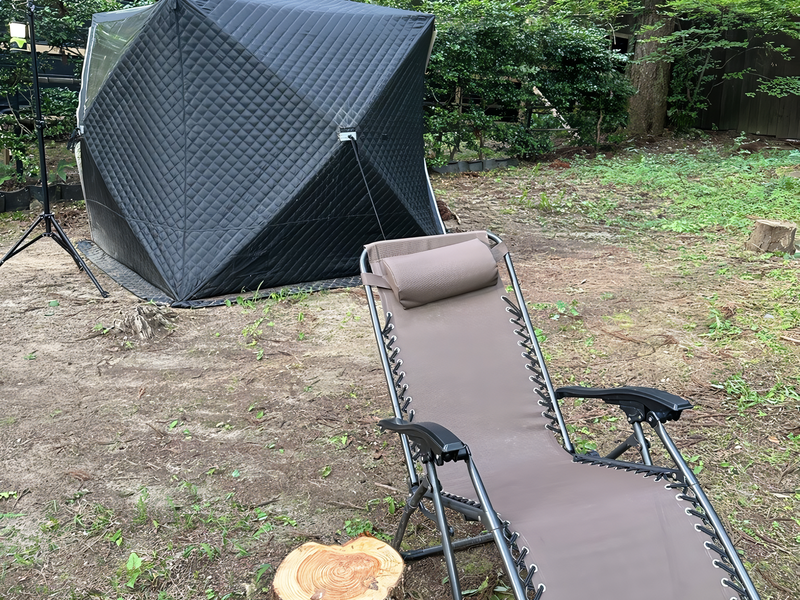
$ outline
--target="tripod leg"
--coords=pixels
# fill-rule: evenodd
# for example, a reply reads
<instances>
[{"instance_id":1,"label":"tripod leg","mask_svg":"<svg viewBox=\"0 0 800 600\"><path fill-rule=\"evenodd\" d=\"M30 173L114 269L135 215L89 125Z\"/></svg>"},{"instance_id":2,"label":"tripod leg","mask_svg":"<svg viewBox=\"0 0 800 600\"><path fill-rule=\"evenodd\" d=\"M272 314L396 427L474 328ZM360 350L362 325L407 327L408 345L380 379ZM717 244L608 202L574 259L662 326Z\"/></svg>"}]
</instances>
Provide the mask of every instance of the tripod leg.
<instances>
[{"instance_id":1,"label":"tripod leg","mask_svg":"<svg viewBox=\"0 0 800 600\"><path fill-rule=\"evenodd\" d=\"M0 265L35 242L43 236L41 234L23 245L23 243L27 237L31 234L38 224L44 220L43 216L39 215L37 218L17 242L6 254L0 261Z\"/></svg>"},{"instance_id":2,"label":"tripod leg","mask_svg":"<svg viewBox=\"0 0 800 600\"><path fill-rule=\"evenodd\" d=\"M59 246L69 254L75 263L79 270L84 270L84 268L76 255L73 254L71 246L61 237L57 231L43 234L45 236L49 237L55 241Z\"/></svg>"},{"instance_id":3,"label":"tripod leg","mask_svg":"<svg viewBox=\"0 0 800 600\"><path fill-rule=\"evenodd\" d=\"M102 297L108 297L109 293L104 290L91 271L77 252L53 215L50 214L45 216L51 223L57 232L58 238L54 235L53 236L56 242L69 253L80 269L86 272L90 279L100 292Z\"/></svg>"}]
</instances>

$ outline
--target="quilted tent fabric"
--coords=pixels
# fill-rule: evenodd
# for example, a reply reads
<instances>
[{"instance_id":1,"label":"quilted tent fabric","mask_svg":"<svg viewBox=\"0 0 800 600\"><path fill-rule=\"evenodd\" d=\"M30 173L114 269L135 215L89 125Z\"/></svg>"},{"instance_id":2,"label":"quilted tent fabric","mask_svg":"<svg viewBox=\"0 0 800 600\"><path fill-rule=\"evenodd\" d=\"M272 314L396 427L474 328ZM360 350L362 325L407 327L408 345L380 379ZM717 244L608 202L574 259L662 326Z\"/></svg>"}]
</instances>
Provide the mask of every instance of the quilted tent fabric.
<instances>
[{"instance_id":1,"label":"quilted tent fabric","mask_svg":"<svg viewBox=\"0 0 800 600\"><path fill-rule=\"evenodd\" d=\"M162 0L144 16L134 39L127 40L109 73L91 101L81 108L80 162L93 240L104 252L133 271L177 303L255 289L350 276L358 273L358 257L364 244L380 239L443 233L424 169L422 102L424 72L433 34L433 16L343 0ZM355 131L356 143L339 140L341 131ZM90 49L86 74L92 70Z\"/></svg>"}]
</instances>

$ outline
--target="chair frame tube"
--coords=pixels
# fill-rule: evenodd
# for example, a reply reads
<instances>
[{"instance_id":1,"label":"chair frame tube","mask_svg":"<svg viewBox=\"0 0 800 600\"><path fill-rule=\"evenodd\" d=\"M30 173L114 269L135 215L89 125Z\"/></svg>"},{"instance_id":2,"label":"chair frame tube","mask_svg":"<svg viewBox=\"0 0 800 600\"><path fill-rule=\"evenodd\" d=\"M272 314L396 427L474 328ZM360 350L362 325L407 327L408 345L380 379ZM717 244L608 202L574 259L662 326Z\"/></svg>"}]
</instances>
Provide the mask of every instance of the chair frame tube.
<instances>
[{"instance_id":1,"label":"chair frame tube","mask_svg":"<svg viewBox=\"0 0 800 600\"><path fill-rule=\"evenodd\" d=\"M389 390L395 417L404 418L400 406L393 375L382 336L382 329L371 285L364 284L374 333L377 341L382 366ZM410 486L412 488L419 485L419 479L415 469L412 454L408 440L405 435L400 435ZM367 251L364 250L360 258L360 264L361 272L365 273L369 272Z\"/></svg>"},{"instance_id":2,"label":"chair frame tube","mask_svg":"<svg viewBox=\"0 0 800 600\"><path fill-rule=\"evenodd\" d=\"M681 472L688 486L692 490L705 513L714 528L717 537L722 544L724 549L747 593L750 600L760 600L760 597L750 577L720 519L700 485L693 472L686 462L662 423L651 413L648 421L655 430L670 456Z\"/></svg>"},{"instance_id":3,"label":"chair frame tube","mask_svg":"<svg viewBox=\"0 0 800 600\"><path fill-rule=\"evenodd\" d=\"M489 529L494 539L495 544L499 552L510 581L511 588L517 600L524 600L527 596L521 581L517 568L503 534L503 525L500 520L490 501L489 496L470 454L467 460L470 478L484 512L484 526Z\"/></svg>"},{"instance_id":4,"label":"chair frame tube","mask_svg":"<svg viewBox=\"0 0 800 600\"><path fill-rule=\"evenodd\" d=\"M575 449L568 435L565 421L560 409L544 358L536 337L535 330L532 324L512 262L510 252L505 252L504 261L512 284L519 309L523 316L524 321L530 335L531 345L536 355L552 406L553 411L556 417L565 448L569 453L574 454ZM501 244L502 240L494 234L487 231L488 237L497 244Z\"/></svg>"},{"instance_id":5,"label":"chair frame tube","mask_svg":"<svg viewBox=\"0 0 800 600\"><path fill-rule=\"evenodd\" d=\"M648 444L641 426L640 422L635 422L632 424L635 436L640 446L640 451L644 465L652 466L653 464L648 448Z\"/></svg>"}]
</instances>

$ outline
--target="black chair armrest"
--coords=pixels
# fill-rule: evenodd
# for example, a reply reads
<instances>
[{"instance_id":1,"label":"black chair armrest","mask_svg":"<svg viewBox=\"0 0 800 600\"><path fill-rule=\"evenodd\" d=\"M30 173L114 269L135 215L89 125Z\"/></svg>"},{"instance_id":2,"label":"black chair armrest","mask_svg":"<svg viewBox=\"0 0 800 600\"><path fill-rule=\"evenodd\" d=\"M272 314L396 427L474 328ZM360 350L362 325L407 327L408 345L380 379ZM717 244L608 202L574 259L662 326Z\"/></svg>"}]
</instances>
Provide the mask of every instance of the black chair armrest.
<instances>
[{"instance_id":1,"label":"black chair armrest","mask_svg":"<svg viewBox=\"0 0 800 600\"><path fill-rule=\"evenodd\" d=\"M461 460L467 460L468 452L466 445L454 434L446 428L436 423L428 422L409 422L399 418L380 420L378 424L381 429L406 435L420 450L423 454L427 454L440 466L445 462Z\"/></svg>"},{"instance_id":2,"label":"black chair armrest","mask_svg":"<svg viewBox=\"0 0 800 600\"><path fill-rule=\"evenodd\" d=\"M645 387L626 387L606 389L581 387L582 386L569 386L555 389L556 399L568 397L591 398L600 399L607 403L618 405L626 414L630 423L644 421L649 413L653 413L661 423L671 420L678 420L683 410L691 409L692 405L686 400L676 395L658 389Z\"/></svg>"}]
</instances>

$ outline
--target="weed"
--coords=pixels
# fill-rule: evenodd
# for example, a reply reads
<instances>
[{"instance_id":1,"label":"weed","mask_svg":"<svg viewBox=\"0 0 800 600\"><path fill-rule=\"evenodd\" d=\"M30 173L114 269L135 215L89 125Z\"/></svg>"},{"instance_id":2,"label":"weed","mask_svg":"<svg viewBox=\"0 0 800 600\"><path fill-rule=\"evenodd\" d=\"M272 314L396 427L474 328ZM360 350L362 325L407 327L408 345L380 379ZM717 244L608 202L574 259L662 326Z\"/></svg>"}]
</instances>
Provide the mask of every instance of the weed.
<instances>
[{"instance_id":1,"label":"weed","mask_svg":"<svg viewBox=\"0 0 800 600\"><path fill-rule=\"evenodd\" d=\"M346 433L340 435L329 437L328 442L342 449L346 447L348 442L348 436Z\"/></svg>"},{"instance_id":2,"label":"weed","mask_svg":"<svg viewBox=\"0 0 800 600\"><path fill-rule=\"evenodd\" d=\"M131 553L126 563L125 568L127 579L126 586L132 589L134 588L138 579L142 573L143 560L134 552Z\"/></svg>"},{"instance_id":3,"label":"weed","mask_svg":"<svg viewBox=\"0 0 800 600\"><path fill-rule=\"evenodd\" d=\"M709 333L700 335L708 336L713 339L718 339L738 336L742 331L732 323L728 316L724 315L720 310L715 307L711 307L708 326Z\"/></svg>"},{"instance_id":4,"label":"weed","mask_svg":"<svg viewBox=\"0 0 800 600\"><path fill-rule=\"evenodd\" d=\"M387 506L387 510L388 514L393 515L396 511L398 507L402 508L405 504L404 500L396 501L392 496L385 496L381 502Z\"/></svg>"},{"instance_id":5,"label":"weed","mask_svg":"<svg viewBox=\"0 0 800 600\"><path fill-rule=\"evenodd\" d=\"M3 518L8 519L21 517L26 515L23 513L0 513L0 520L5 519Z\"/></svg>"},{"instance_id":6,"label":"weed","mask_svg":"<svg viewBox=\"0 0 800 600\"><path fill-rule=\"evenodd\" d=\"M690 466L692 470L695 475L699 475L703 471L704 467L704 462L699 455L688 456L684 455L683 457Z\"/></svg>"},{"instance_id":7,"label":"weed","mask_svg":"<svg viewBox=\"0 0 800 600\"><path fill-rule=\"evenodd\" d=\"M591 431L585 426L576 426L571 424L567 424L567 428L568 432L578 454L586 454L597 450L597 443L589 439L594 436Z\"/></svg>"},{"instance_id":8,"label":"weed","mask_svg":"<svg viewBox=\"0 0 800 600\"><path fill-rule=\"evenodd\" d=\"M355 518L345 521L345 532L349 537L354 538L364 534L368 534L372 536L385 541L389 541L391 537L377 530L371 521L358 518Z\"/></svg>"},{"instance_id":9,"label":"weed","mask_svg":"<svg viewBox=\"0 0 800 600\"><path fill-rule=\"evenodd\" d=\"M733 400L739 414L743 414L747 410L757 406L763 405L768 407L784 405L788 402L796 402L800 407L800 396L794 386L787 385L783 383L776 384L764 393L753 389L741 374L736 374L725 381L722 386L728 396L728 400Z\"/></svg>"},{"instance_id":10,"label":"weed","mask_svg":"<svg viewBox=\"0 0 800 600\"><path fill-rule=\"evenodd\" d=\"M141 525L146 523L148 519L147 510L147 501L149 498L149 490L144 486L140 491L139 497L136 505L137 515L134 520L134 523Z\"/></svg>"},{"instance_id":11,"label":"weed","mask_svg":"<svg viewBox=\"0 0 800 600\"><path fill-rule=\"evenodd\" d=\"M255 579L255 583L257 586L260 585L261 578L263 577L266 572L272 569L271 564L267 563L260 565L256 572Z\"/></svg>"},{"instance_id":12,"label":"weed","mask_svg":"<svg viewBox=\"0 0 800 600\"><path fill-rule=\"evenodd\" d=\"M577 307L578 301L574 300L567 304L566 302L558 300L555 304L556 313L551 314L551 319L557 320L560 316L579 317L580 315L576 307Z\"/></svg>"},{"instance_id":13,"label":"weed","mask_svg":"<svg viewBox=\"0 0 800 600\"><path fill-rule=\"evenodd\" d=\"M117 545L118 547L122 545L123 541L123 537L121 529L117 529L117 530L105 536L104 540L105 539Z\"/></svg>"},{"instance_id":14,"label":"weed","mask_svg":"<svg viewBox=\"0 0 800 600\"><path fill-rule=\"evenodd\" d=\"M345 316L340 323L340 326L343 327L347 323L351 321L358 321L362 318L358 315L354 315L351 311L347 311L345 315Z\"/></svg>"},{"instance_id":15,"label":"weed","mask_svg":"<svg viewBox=\"0 0 800 600\"><path fill-rule=\"evenodd\" d=\"M738 154L721 160L718 153L708 149L696 154L681 151L661 154L620 153L608 161L575 161L569 175L573 180L590 181L604 185L612 185L622 193L630 194L632 189L654 196L659 203L658 216L647 215L640 209L631 211L636 218L629 220L626 225L639 228L653 228L677 232L700 232L719 226L741 231L751 228L750 214L792 220L800 210L800 197L795 189L796 182L775 175L775 168L796 164L796 160L790 152L775 151L769 154ZM602 215L591 215L594 219Z\"/></svg>"},{"instance_id":16,"label":"weed","mask_svg":"<svg viewBox=\"0 0 800 600\"><path fill-rule=\"evenodd\" d=\"M67 181L67 170L72 169L76 167L76 163L65 159L60 159L56 167L55 172L58 178L65 182Z\"/></svg>"},{"instance_id":17,"label":"weed","mask_svg":"<svg viewBox=\"0 0 800 600\"><path fill-rule=\"evenodd\" d=\"M262 334L264 330L258 329L264 320L264 317L258 319L253 323L244 327L242 331L242 335L246 338L256 338Z\"/></svg>"}]
</instances>

